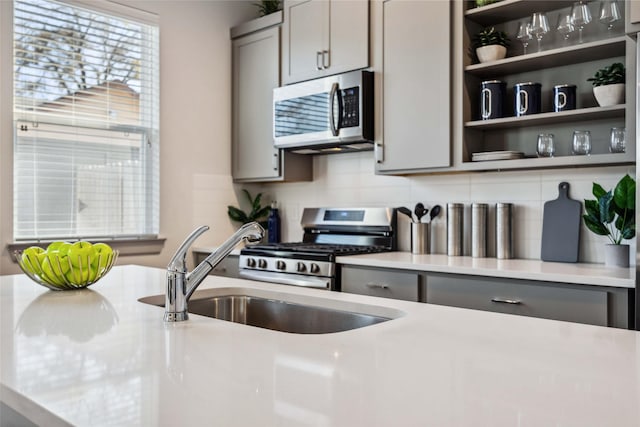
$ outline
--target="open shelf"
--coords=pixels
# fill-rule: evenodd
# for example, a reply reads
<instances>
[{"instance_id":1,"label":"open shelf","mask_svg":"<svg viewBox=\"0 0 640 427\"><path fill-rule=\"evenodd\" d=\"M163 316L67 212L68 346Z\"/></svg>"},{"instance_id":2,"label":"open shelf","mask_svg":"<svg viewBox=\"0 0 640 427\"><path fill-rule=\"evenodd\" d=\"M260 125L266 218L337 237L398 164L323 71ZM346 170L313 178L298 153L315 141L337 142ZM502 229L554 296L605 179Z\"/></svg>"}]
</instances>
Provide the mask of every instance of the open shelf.
<instances>
[{"instance_id":1,"label":"open shelf","mask_svg":"<svg viewBox=\"0 0 640 427\"><path fill-rule=\"evenodd\" d=\"M531 2L523 0L505 0L490 5L469 9L465 13L465 17L481 25L486 26L516 19L531 15L532 11ZM537 0L535 3L535 11L540 12L545 12L571 6L575 1L559 0Z\"/></svg>"},{"instance_id":2,"label":"open shelf","mask_svg":"<svg viewBox=\"0 0 640 427\"><path fill-rule=\"evenodd\" d=\"M589 121L598 119L621 118L625 117L625 103L608 107L595 107L572 110L560 112L550 112L517 117L511 117L496 119L465 122L465 128L470 128L482 130L491 130L515 128L526 126L533 126L563 123L567 121L576 122Z\"/></svg>"},{"instance_id":3,"label":"open shelf","mask_svg":"<svg viewBox=\"0 0 640 427\"><path fill-rule=\"evenodd\" d=\"M466 73L483 78L489 77L494 78L499 75L512 74L592 61L625 55L626 41L624 36L616 37L539 52L511 57L489 63L483 63L470 65L464 68Z\"/></svg>"},{"instance_id":4,"label":"open shelf","mask_svg":"<svg viewBox=\"0 0 640 427\"><path fill-rule=\"evenodd\" d=\"M569 167L583 167L608 165L633 164L636 157L629 153L613 153L611 154L597 154L586 156L575 155L569 156L562 156L547 158L528 158L508 160L487 161L475 162L471 161L463 163L462 169L467 170L492 170L548 168Z\"/></svg>"}]
</instances>

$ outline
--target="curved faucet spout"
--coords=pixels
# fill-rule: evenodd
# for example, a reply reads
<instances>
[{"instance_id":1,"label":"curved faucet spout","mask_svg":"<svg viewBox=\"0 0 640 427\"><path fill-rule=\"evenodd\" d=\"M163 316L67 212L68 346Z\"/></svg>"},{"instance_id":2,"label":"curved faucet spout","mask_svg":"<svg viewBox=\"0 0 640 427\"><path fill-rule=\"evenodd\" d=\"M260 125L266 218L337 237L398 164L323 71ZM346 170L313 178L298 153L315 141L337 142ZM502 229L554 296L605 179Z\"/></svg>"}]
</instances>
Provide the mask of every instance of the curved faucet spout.
<instances>
[{"instance_id":1,"label":"curved faucet spout","mask_svg":"<svg viewBox=\"0 0 640 427\"><path fill-rule=\"evenodd\" d=\"M256 221L244 225L196 267L191 273L187 273L186 264L186 252L196 238L208 229L206 225L195 230L182 244L167 267L167 282L165 302L165 311L164 320L168 322L188 320L187 302L195 290L213 268L217 266L242 240L252 243L260 241L264 235L264 230Z\"/></svg>"}]
</instances>

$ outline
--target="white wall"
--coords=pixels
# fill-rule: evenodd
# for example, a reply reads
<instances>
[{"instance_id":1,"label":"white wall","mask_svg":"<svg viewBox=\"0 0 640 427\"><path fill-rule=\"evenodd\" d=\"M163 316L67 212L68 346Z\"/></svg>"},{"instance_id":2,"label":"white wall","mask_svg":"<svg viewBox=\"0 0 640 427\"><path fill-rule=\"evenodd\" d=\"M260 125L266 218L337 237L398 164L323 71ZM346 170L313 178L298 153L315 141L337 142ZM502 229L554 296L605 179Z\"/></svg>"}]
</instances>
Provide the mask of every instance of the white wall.
<instances>
[{"instance_id":1,"label":"white wall","mask_svg":"<svg viewBox=\"0 0 640 427\"><path fill-rule=\"evenodd\" d=\"M543 209L545 201L558 198L558 184L564 180L570 183L570 198L577 200L591 199L592 182L598 182L606 189L611 189L626 172L635 178L635 168L625 166L552 170L468 173L412 176L378 176L373 173L374 164L371 152L317 156L314 159L314 182L304 183L269 184L255 188L265 193L266 200L276 199L280 207L283 226L283 241L299 241L303 235L299 222L303 207L407 206L412 210L417 202L422 202L428 207L438 204L442 205L443 212L433 225L432 236L433 253L446 253L446 202L461 202L466 204L465 217L469 216L471 202L489 203L492 211L495 202L510 202L515 204L515 254L517 258L540 259ZM580 258L581 262L605 262L601 246L609 241L604 237L593 235L582 224ZM404 249L408 249L408 228L401 227ZM495 256L495 250L490 243L489 255ZM469 247L467 238L465 244L469 255ZM635 255L635 245L631 252Z\"/></svg>"},{"instance_id":2,"label":"white wall","mask_svg":"<svg viewBox=\"0 0 640 427\"><path fill-rule=\"evenodd\" d=\"M157 14L160 20L161 135L160 232L167 240L161 255L121 257L118 264L132 263L164 267L174 251L188 234L199 225L208 224L212 229L198 240L198 245L217 245L236 229L226 216L227 204L238 204L230 178L231 102L231 50L229 34L230 27L257 17L257 10L252 1L188 1L170 0L158 1L140 0L120 3ZM0 64L5 64L0 71L0 243L2 254L0 261L0 274L7 274L19 271L16 265L12 263L6 248L12 237L11 149L12 145L11 122L11 39L3 34L0 40ZM5 12L0 17L0 32L11 27L11 18L5 19L8 2L0 1L0 6Z\"/></svg>"}]
</instances>

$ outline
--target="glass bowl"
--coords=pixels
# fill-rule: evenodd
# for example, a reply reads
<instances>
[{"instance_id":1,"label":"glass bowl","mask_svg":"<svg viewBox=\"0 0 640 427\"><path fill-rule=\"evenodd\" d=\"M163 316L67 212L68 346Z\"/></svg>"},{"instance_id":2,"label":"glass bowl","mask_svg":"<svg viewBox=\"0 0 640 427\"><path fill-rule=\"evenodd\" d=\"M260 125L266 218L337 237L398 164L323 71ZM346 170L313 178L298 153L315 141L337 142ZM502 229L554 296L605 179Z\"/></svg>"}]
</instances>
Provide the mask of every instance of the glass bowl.
<instances>
[{"instance_id":1,"label":"glass bowl","mask_svg":"<svg viewBox=\"0 0 640 427\"><path fill-rule=\"evenodd\" d=\"M43 252L35 262L32 257L22 257L22 251L14 251L15 257L22 271L33 281L52 290L72 290L85 288L95 283L107 274L114 265L119 253L118 251L114 250L107 255L99 254L93 257L77 258L77 262L73 263L70 256L61 257L57 254L47 254Z\"/></svg>"}]
</instances>

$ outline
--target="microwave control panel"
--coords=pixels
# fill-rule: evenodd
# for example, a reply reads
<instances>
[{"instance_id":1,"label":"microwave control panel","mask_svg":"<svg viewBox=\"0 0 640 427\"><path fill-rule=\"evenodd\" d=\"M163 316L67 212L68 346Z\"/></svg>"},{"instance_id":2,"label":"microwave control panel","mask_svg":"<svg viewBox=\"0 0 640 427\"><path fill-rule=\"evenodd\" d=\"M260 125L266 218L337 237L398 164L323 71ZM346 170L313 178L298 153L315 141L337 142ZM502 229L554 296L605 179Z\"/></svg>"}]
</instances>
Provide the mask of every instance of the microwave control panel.
<instances>
[{"instance_id":1,"label":"microwave control panel","mask_svg":"<svg viewBox=\"0 0 640 427\"><path fill-rule=\"evenodd\" d=\"M359 87L354 87L342 90L341 89L341 94L343 106L343 113L342 120L340 124L340 128L357 127L359 126Z\"/></svg>"}]
</instances>

